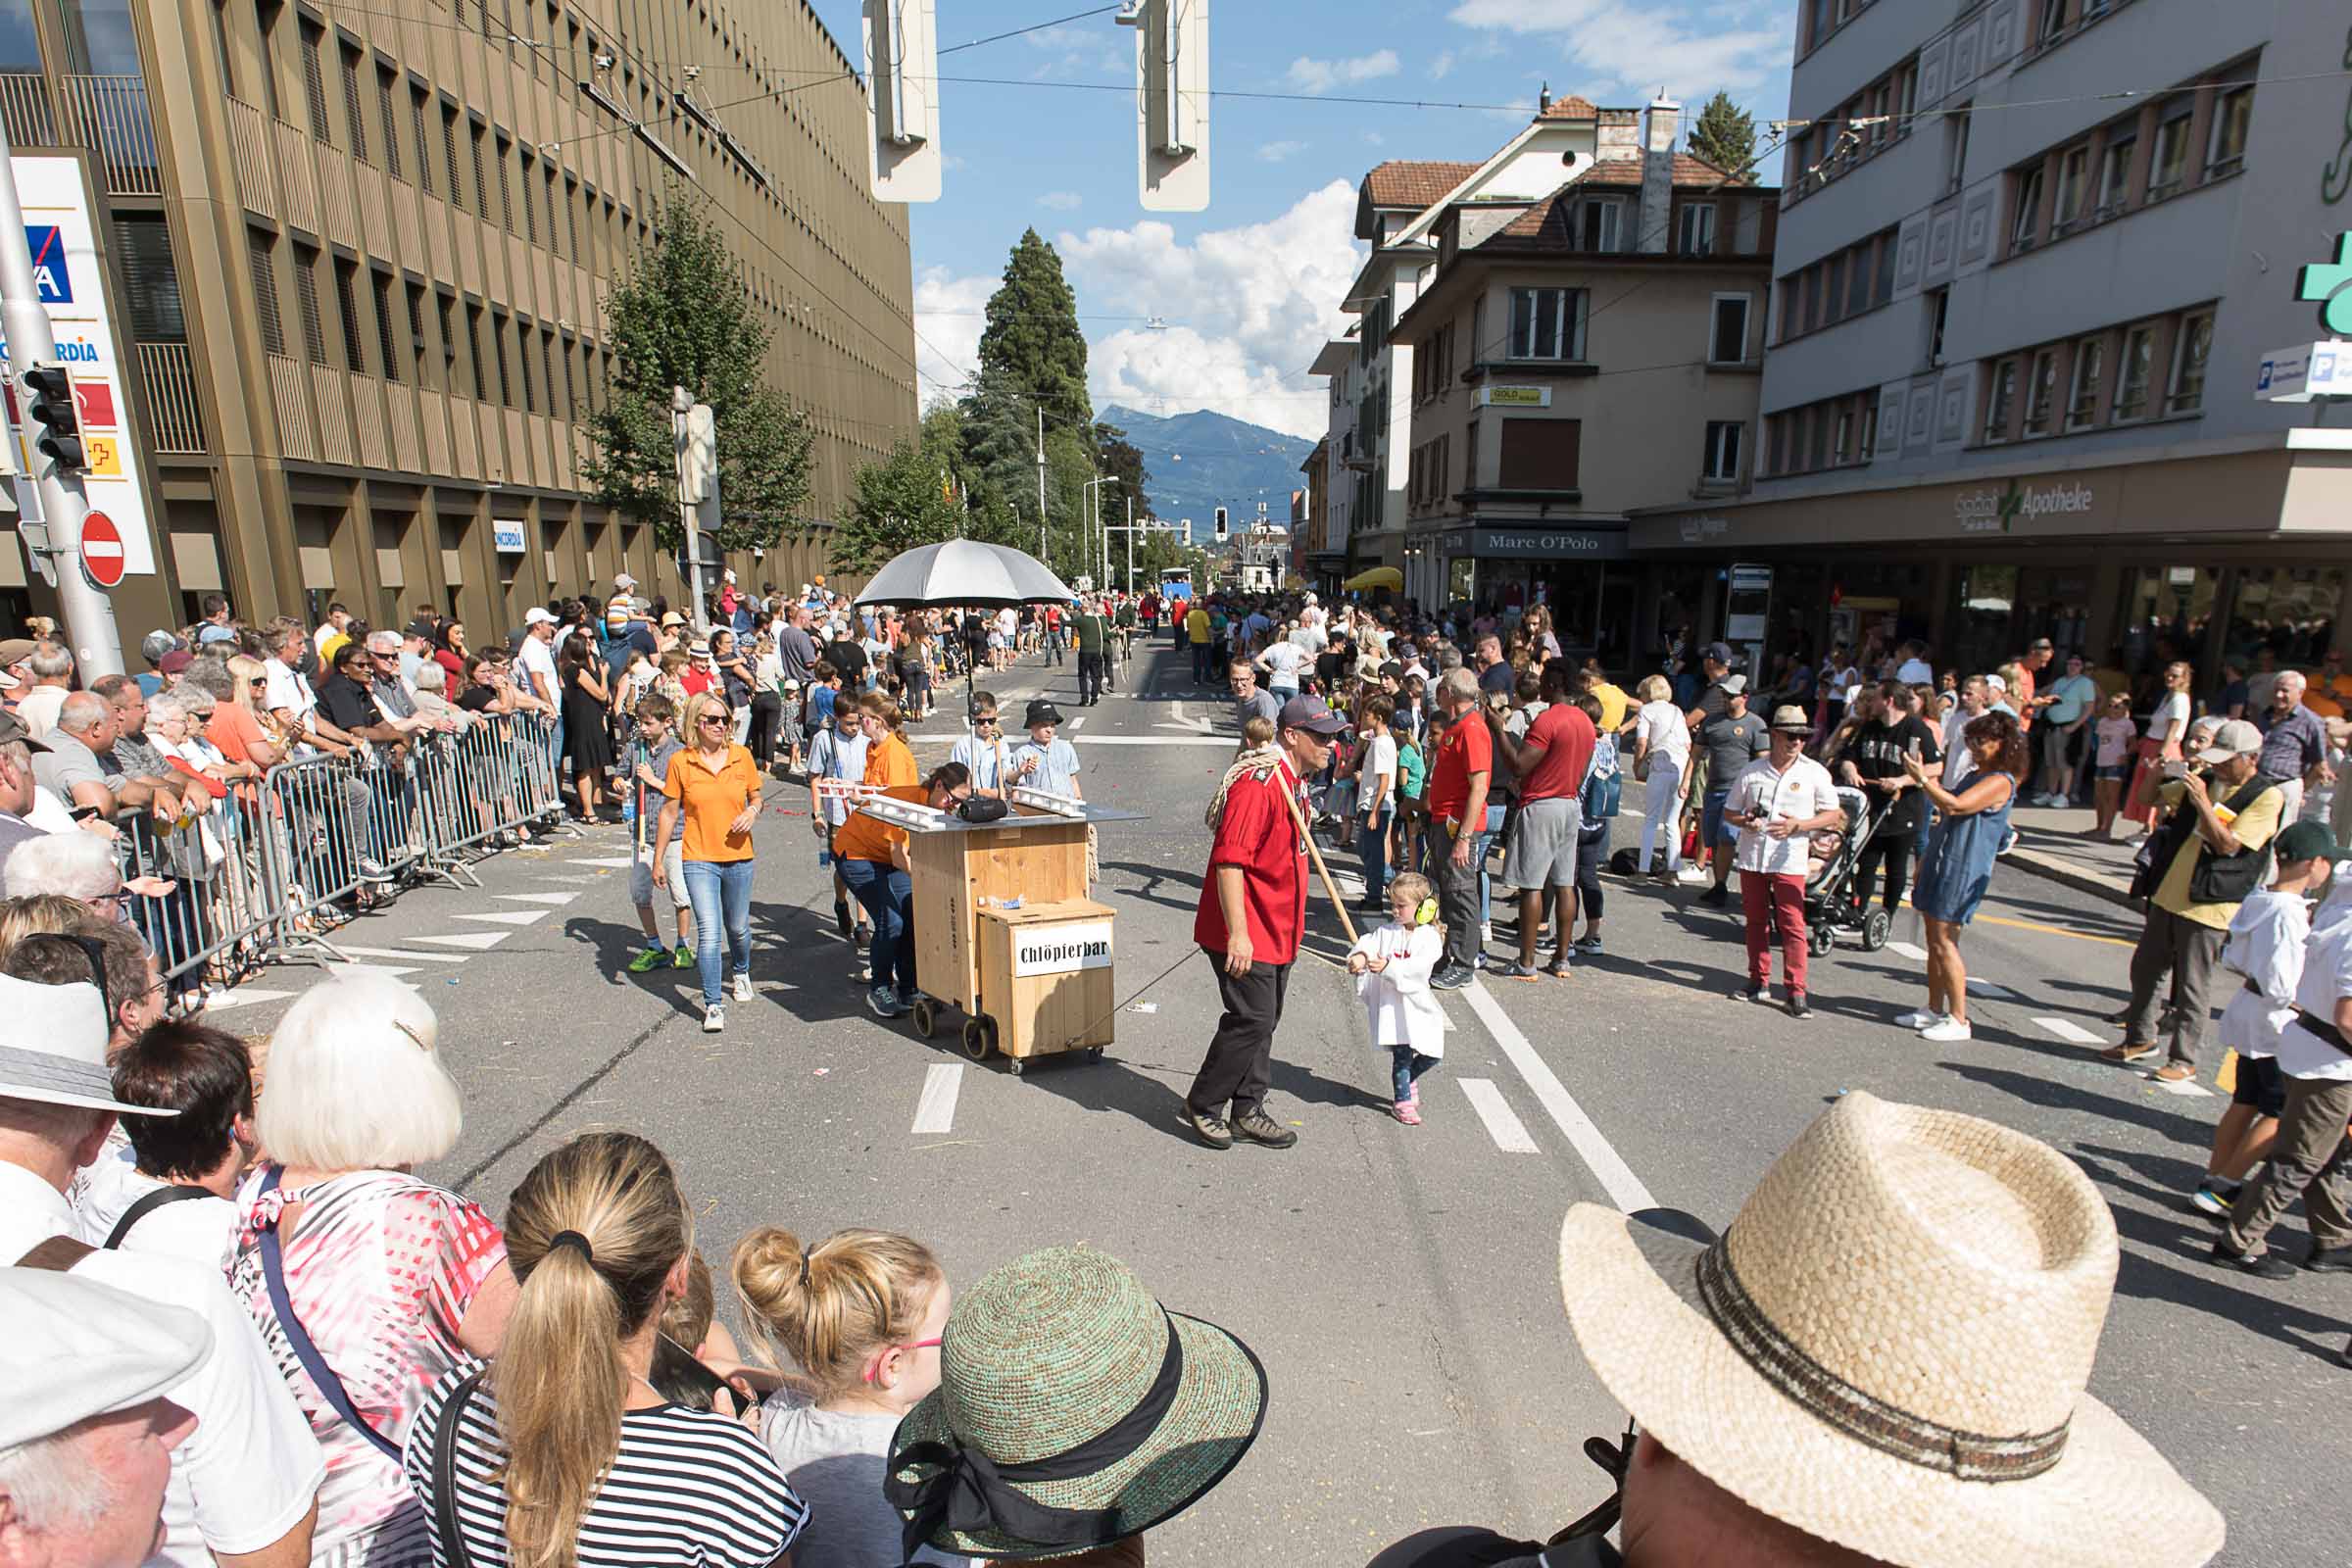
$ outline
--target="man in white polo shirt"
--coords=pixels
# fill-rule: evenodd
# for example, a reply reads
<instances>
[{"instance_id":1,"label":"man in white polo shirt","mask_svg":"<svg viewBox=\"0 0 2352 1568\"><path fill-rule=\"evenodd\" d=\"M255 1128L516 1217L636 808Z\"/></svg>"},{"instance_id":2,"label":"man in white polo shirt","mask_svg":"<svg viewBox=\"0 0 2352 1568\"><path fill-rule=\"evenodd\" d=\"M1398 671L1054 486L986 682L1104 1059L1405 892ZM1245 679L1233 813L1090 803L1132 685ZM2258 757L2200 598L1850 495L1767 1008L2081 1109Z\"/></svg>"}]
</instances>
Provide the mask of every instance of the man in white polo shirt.
<instances>
[{"instance_id":1,"label":"man in white polo shirt","mask_svg":"<svg viewBox=\"0 0 2352 1568\"><path fill-rule=\"evenodd\" d=\"M1796 1019L1811 1017L1807 997L1808 933L1803 906L1810 833L1842 825L1845 816L1827 769L1802 753L1813 724L1801 709L1786 705L1772 714L1769 753L1753 761L1734 780L1722 813L1724 822L1740 830L1734 863L1740 874L1749 981L1734 998L1754 1003L1770 1002L1770 937L1775 926L1781 943L1787 1012Z\"/></svg>"}]
</instances>

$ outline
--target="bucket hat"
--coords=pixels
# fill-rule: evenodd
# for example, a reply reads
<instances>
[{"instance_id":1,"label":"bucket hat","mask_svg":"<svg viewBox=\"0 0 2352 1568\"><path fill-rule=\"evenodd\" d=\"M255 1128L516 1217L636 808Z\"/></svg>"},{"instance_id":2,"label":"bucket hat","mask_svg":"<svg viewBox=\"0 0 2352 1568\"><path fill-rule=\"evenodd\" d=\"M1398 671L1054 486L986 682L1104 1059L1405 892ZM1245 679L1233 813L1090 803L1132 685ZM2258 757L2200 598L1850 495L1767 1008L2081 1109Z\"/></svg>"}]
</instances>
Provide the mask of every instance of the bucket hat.
<instances>
[{"instance_id":1,"label":"bucket hat","mask_svg":"<svg viewBox=\"0 0 2352 1568\"><path fill-rule=\"evenodd\" d=\"M2193 1568L2220 1550L2224 1519L2148 1443L2085 1390L2116 1278L2120 1252L2109 1209L2081 1168L2038 1141L1974 1116L1892 1103L1855 1092L1823 1114L1768 1171L1720 1241L1695 1243L1592 1203L1572 1206L1561 1228L1560 1280L1570 1324L1594 1374L1644 1430L1717 1486L1805 1534L1906 1568L1973 1568L1998 1562Z\"/></svg>"},{"instance_id":2,"label":"bucket hat","mask_svg":"<svg viewBox=\"0 0 2352 1568\"><path fill-rule=\"evenodd\" d=\"M906 1545L1001 1559L1062 1555L1140 1534L1183 1512L1228 1475L1255 1441L1268 1395L1262 1367L1250 1349L1222 1328L1163 1308L1125 1263L1088 1248L1036 1251L993 1272L956 1299L941 1344L942 1386L906 1414L890 1443L884 1492L906 1523Z\"/></svg>"},{"instance_id":3,"label":"bucket hat","mask_svg":"<svg viewBox=\"0 0 2352 1568\"><path fill-rule=\"evenodd\" d=\"M0 975L0 1016L10 1021L0 1035L0 1098L153 1116L176 1116L180 1112L122 1102L116 1098L105 1054L109 1036L107 1004L98 986L87 982L50 985Z\"/></svg>"}]
</instances>

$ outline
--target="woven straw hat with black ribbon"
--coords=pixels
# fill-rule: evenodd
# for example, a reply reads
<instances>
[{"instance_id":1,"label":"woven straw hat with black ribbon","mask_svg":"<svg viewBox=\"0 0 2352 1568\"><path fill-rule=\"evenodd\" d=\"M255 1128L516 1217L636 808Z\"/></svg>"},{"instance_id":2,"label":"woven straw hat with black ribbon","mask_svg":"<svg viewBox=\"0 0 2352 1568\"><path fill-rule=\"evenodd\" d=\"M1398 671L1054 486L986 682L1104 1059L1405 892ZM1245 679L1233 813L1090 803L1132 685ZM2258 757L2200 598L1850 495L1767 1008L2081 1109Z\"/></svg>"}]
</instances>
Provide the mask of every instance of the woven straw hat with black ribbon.
<instances>
[{"instance_id":1,"label":"woven straw hat with black ribbon","mask_svg":"<svg viewBox=\"0 0 2352 1568\"><path fill-rule=\"evenodd\" d=\"M1644 1430L1716 1485L1804 1533L1903 1568L1970 1568L2024 1562L2042 1568L2196 1568L2222 1547L2224 1519L2144 1439L2085 1391L2119 1265L2113 1217L2085 1174L2037 1140L1975 1117L1883 1102L1856 1092L1823 1114L1770 1169L1720 1241L1705 1247L1588 1203L1571 1208L1561 1230L1560 1280L1571 1326L1597 1378Z\"/></svg>"},{"instance_id":2,"label":"woven straw hat with black ribbon","mask_svg":"<svg viewBox=\"0 0 2352 1568\"><path fill-rule=\"evenodd\" d=\"M906 1522L906 1554L921 1546L1009 1560L1068 1554L1141 1533L1173 1517L1211 1490L1239 1462L1260 1431L1267 1395L1263 1369L1248 1347L1219 1327L1165 1310L1124 1263L1086 1248L1036 1251L993 1272L956 1298L941 1342L942 1385L906 1416L893 1437L884 1491Z\"/></svg>"}]
</instances>

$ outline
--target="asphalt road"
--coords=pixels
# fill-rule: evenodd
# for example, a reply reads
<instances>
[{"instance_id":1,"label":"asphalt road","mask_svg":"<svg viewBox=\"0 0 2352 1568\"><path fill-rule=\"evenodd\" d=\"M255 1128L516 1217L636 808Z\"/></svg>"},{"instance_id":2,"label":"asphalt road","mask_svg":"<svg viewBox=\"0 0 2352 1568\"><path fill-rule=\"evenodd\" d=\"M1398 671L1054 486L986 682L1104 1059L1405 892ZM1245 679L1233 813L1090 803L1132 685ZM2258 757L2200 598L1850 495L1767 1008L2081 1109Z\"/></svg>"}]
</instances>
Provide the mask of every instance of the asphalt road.
<instances>
[{"instance_id":1,"label":"asphalt road","mask_svg":"<svg viewBox=\"0 0 2352 1568\"><path fill-rule=\"evenodd\" d=\"M854 954L836 938L800 787L771 787L755 902L757 1003L731 1007L724 1035L704 1036L692 971L622 974L635 941L620 830L601 829L484 863L481 890L417 889L337 938L357 961L402 970L441 1010L443 1046L468 1097L463 1146L432 1173L498 1208L533 1159L577 1131L622 1125L660 1141L701 1204L699 1245L717 1270L744 1230L770 1221L814 1237L851 1224L900 1229L932 1245L959 1287L1036 1246L1083 1242L1127 1259L1171 1306L1227 1325L1268 1367L1272 1404L1256 1450L1213 1495L1152 1538L1155 1565L1283 1560L1348 1565L1425 1524L1472 1521L1541 1537L1598 1501L1606 1485L1578 1449L1624 1419L1581 1363L1559 1304L1557 1232L1569 1203L1659 1201L1726 1224L1770 1159L1836 1097L1853 1090L1987 1116L2043 1138L2082 1164L2114 1206L2125 1255L2092 1390L2142 1430L2229 1517L2228 1564L2339 1562L2352 1515L2339 1478L2352 1460L2337 1352L2352 1328L2352 1279L2253 1282L2206 1262L2212 1232L2185 1207L2224 1098L2177 1093L2095 1057L2123 997L2130 918L2118 908L2007 870L1965 943L1979 995L1974 1042L1932 1047L1886 1021L1923 998L1916 956L1845 947L1814 962L1811 1022L1730 1001L1742 966L1737 920L1657 889L1609 887L1604 949L1566 981L1496 982L1448 997L1448 1053L1424 1087L1426 1124L1406 1129L1388 1115L1387 1055L1368 1047L1332 909L1318 897L1280 1040L1272 1110L1301 1134L1295 1151L1204 1151L1178 1127L1177 1110L1216 1015L1215 984L1189 940L1206 842L1200 812L1233 746L1225 707L1192 699L1187 672L1162 649L1142 664L1152 694L1076 710L1072 669L1025 666L994 683L1007 710L1049 688L1072 714L1087 797L1149 815L1102 831L1101 899L1116 907L1120 997L1178 965L1119 1013L1107 1059L1041 1062L1019 1079L866 1012ZM318 971L287 966L246 987L220 1021L259 1032ZM938 719L916 731L917 760L942 759L956 730ZM2299 1256L2300 1219L2278 1236Z\"/></svg>"}]
</instances>

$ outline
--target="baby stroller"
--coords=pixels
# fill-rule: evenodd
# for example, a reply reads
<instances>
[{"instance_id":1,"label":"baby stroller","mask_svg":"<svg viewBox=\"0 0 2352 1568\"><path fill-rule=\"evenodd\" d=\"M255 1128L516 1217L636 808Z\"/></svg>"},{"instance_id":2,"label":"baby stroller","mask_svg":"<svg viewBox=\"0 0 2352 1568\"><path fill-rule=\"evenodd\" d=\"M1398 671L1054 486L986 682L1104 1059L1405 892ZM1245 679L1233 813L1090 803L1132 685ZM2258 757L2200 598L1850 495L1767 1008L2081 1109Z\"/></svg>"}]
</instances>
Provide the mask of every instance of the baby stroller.
<instances>
[{"instance_id":1,"label":"baby stroller","mask_svg":"<svg viewBox=\"0 0 2352 1568\"><path fill-rule=\"evenodd\" d=\"M1874 903L1864 907L1855 897L1856 872L1861 854L1885 813L1873 810L1870 796L1861 789L1841 786L1836 791L1844 812L1844 827L1819 831L1811 836L1804 903L1810 949L1815 956L1829 955L1839 931L1859 932L1863 952L1880 952L1890 938L1891 920L1886 908Z\"/></svg>"}]
</instances>

